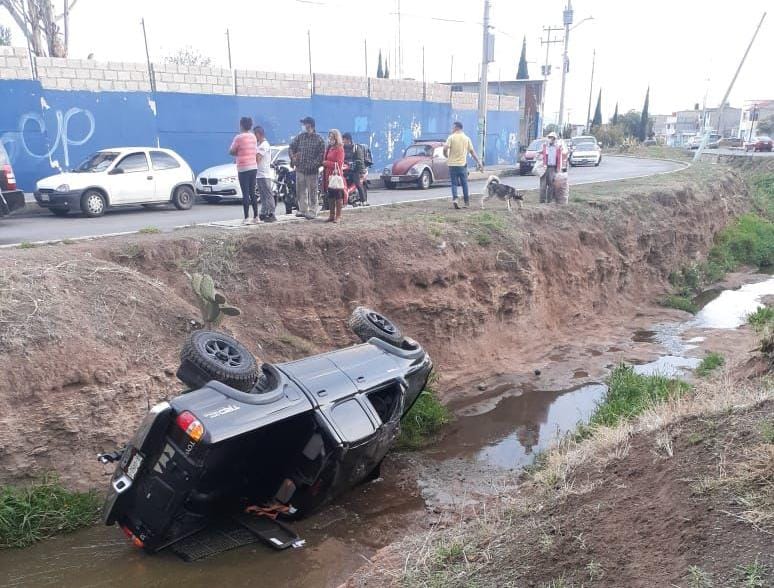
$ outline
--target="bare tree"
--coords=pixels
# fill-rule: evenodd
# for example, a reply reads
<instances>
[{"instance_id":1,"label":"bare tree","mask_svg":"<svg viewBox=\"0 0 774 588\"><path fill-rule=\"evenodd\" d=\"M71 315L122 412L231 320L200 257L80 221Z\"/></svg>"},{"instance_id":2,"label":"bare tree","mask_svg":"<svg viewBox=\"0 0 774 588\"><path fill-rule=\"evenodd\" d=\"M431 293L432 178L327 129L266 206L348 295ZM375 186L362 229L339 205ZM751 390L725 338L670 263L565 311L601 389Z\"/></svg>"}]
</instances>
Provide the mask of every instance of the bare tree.
<instances>
[{"instance_id":1,"label":"bare tree","mask_svg":"<svg viewBox=\"0 0 774 588\"><path fill-rule=\"evenodd\" d=\"M0 46L11 46L11 33L10 28L0 25Z\"/></svg>"},{"instance_id":2,"label":"bare tree","mask_svg":"<svg viewBox=\"0 0 774 588\"><path fill-rule=\"evenodd\" d=\"M51 0L0 0L0 8L5 8L9 13L25 37L33 53L38 56L66 57L68 52L68 41L67 34L69 15L70 10L74 7L78 0L65 0L62 13L57 13Z\"/></svg>"},{"instance_id":3,"label":"bare tree","mask_svg":"<svg viewBox=\"0 0 774 588\"><path fill-rule=\"evenodd\" d=\"M165 63L187 66L211 67L212 63L212 59L209 57L202 54L197 50L190 46L187 46L179 49L171 55L164 58Z\"/></svg>"}]
</instances>

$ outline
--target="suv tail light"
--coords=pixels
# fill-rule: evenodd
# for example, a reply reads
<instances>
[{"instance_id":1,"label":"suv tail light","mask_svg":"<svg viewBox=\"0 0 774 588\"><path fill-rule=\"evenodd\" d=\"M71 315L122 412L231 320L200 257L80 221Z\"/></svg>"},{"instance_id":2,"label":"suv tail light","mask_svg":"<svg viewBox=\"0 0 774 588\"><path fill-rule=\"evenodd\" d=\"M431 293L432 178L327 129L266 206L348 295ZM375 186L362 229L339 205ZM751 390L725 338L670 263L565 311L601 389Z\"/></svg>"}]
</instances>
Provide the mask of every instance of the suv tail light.
<instances>
[{"instance_id":1,"label":"suv tail light","mask_svg":"<svg viewBox=\"0 0 774 588\"><path fill-rule=\"evenodd\" d=\"M204 434L205 430L201 422L189 411L184 411L177 417L176 422L179 427L185 432L192 441L196 442L200 441Z\"/></svg>"},{"instance_id":2,"label":"suv tail light","mask_svg":"<svg viewBox=\"0 0 774 588\"><path fill-rule=\"evenodd\" d=\"M0 189L11 190L17 190L16 182L14 174L10 164L4 164L0 169L1 173L0 174Z\"/></svg>"}]
</instances>

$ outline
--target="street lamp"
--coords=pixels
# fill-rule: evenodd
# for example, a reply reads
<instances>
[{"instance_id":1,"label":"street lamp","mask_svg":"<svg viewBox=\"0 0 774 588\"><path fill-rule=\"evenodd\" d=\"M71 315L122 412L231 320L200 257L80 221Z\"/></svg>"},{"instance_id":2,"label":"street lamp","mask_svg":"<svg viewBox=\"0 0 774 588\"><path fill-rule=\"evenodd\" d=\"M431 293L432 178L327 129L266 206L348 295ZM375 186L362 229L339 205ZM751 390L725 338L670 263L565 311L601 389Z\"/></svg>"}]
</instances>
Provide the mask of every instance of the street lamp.
<instances>
[{"instance_id":1,"label":"street lamp","mask_svg":"<svg viewBox=\"0 0 774 588\"><path fill-rule=\"evenodd\" d=\"M591 16L587 17L580 21L573 27L573 22L574 12L571 4L571 0L568 0L567 5L563 13L563 23L565 28L564 45L563 65L562 74L559 113L559 122L560 132L562 132L564 120L564 102L566 82L566 75L569 67L568 48L570 31L573 30L585 22L594 18Z\"/></svg>"}]
</instances>

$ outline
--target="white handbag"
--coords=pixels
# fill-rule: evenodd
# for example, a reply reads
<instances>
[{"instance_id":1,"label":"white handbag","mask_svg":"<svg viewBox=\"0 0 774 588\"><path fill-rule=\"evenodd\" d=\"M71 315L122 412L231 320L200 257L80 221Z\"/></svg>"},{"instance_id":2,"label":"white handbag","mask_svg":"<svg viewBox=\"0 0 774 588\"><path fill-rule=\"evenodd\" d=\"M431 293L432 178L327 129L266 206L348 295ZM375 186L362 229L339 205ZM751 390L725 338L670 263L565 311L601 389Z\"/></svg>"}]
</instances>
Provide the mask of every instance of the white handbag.
<instances>
[{"instance_id":1,"label":"white handbag","mask_svg":"<svg viewBox=\"0 0 774 588\"><path fill-rule=\"evenodd\" d=\"M328 179L328 189L337 190L345 190L345 185L343 176L341 174L341 170L338 163L334 164L334 169Z\"/></svg>"}]
</instances>

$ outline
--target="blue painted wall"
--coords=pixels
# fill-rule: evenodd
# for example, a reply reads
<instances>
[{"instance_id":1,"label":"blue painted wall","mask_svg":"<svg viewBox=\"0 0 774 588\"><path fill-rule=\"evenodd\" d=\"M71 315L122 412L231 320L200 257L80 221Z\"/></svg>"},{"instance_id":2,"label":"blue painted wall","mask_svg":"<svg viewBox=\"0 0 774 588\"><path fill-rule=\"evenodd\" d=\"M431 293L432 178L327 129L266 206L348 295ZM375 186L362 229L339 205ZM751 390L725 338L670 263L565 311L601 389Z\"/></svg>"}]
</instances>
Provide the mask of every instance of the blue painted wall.
<instances>
[{"instance_id":1,"label":"blue painted wall","mask_svg":"<svg viewBox=\"0 0 774 588\"><path fill-rule=\"evenodd\" d=\"M43 89L37 81L0 80L0 138L10 155L19 185L26 191L32 191L36 181L57 171L71 169L95 150L116 146L157 145L173 149L181 154L196 172L210 166L230 161L227 151L241 116L248 115L265 128L272 144L287 143L300 129L299 119L307 115L314 116L321 133L331 127L352 132L356 141L371 145L377 172L394 159L417 137L424 135L447 135L453 120L461 120L472 139L476 133L476 111L455 111L449 104L409 101L380 101L361 98L319 96L303 99L165 93L62 91ZM487 164L516 162L519 112L493 112L488 114Z\"/></svg>"}]
</instances>

